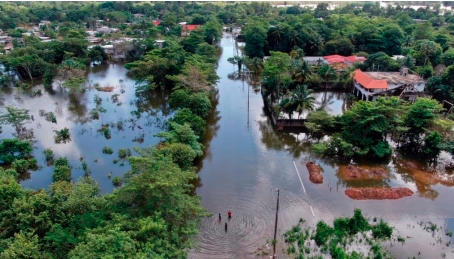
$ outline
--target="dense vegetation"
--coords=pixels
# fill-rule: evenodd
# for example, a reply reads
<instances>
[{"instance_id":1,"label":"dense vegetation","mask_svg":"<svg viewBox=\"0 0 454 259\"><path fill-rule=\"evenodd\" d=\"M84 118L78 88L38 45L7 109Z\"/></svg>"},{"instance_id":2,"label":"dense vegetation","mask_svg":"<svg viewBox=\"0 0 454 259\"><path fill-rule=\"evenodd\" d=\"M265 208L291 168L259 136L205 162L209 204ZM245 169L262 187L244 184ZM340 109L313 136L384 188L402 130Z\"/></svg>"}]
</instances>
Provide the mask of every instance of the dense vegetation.
<instances>
[{"instance_id":1,"label":"dense vegetation","mask_svg":"<svg viewBox=\"0 0 454 259\"><path fill-rule=\"evenodd\" d=\"M45 190L27 190L20 187L17 176L36 165L36 160L31 156L32 144L19 136L31 119L27 110L10 107L0 117L1 124L15 126L17 139L3 139L0 144L0 163L11 164L11 169L0 171L1 229L0 258L131 258L185 258L189 248L193 246L198 220L209 214L201 207L199 197L193 195L193 187L189 182L197 178L192 161L203 154L202 140L206 126L205 118L211 111L211 102L215 94L213 85L218 79L214 69L217 61L217 49L210 43L219 39L222 25L215 19L203 21L205 26L184 39L173 36L179 34L176 16L172 15L164 26L174 26L175 32L161 34L149 20L142 28L150 31L145 40L137 40L142 48L142 53L131 53L130 57L138 60L127 65L133 75L138 81L137 98L141 98L149 91L156 87L174 89L169 103L176 109L181 108L168 124L168 131L157 134L164 141L157 146L135 150L140 155L132 158L130 149L120 149L118 155L120 160L128 159L132 169L122 178L114 177L112 181L115 186L122 186L112 194L101 196L99 186L90 176L90 170L86 162L82 160L82 168L87 175L81 179L73 179L71 175L74 166L64 157L55 158L52 150L44 150L46 164L55 166L52 174L53 184ZM90 19L97 18L110 19L113 23L108 25L120 27L124 15L130 12L131 3L96 3L96 8L90 3L77 3L70 6L51 3L39 5L22 4L22 10L35 15L14 20L11 7L17 3L2 3L3 10L9 10L2 24L4 29L31 22L48 19L53 22L45 31L51 35L54 29L58 40L44 44L33 36L27 37L25 46L15 42L15 49L0 59L7 71L14 71L22 78L44 77L49 88L55 79L77 99L83 95L85 80L84 69L89 62L106 60L105 52L100 48L87 49L88 43L85 39L85 29L90 27ZM67 129L55 131L55 141L63 142L69 137ZM140 11L150 15L146 7L158 10L169 6L157 3L153 5L144 4ZM170 36L161 50L154 47L154 38ZM66 11L65 17L57 18L55 8ZM92 114L102 118L101 105ZM114 153L110 147L104 147L102 151L108 154ZM43 117L56 118L43 111ZM10 78L1 82L7 84L15 78ZM106 35L106 39L110 40L116 36ZM158 18L159 14L150 10ZM101 101L95 98L96 105Z\"/></svg>"},{"instance_id":2,"label":"dense vegetation","mask_svg":"<svg viewBox=\"0 0 454 259\"><path fill-rule=\"evenodd\" d=\"M386 252L383 252L380 245L380 241L386 240L391 238L393 231L383 220L375 224L370 224L368 220L363 216L361 210L355 208L354 215L350 218L336 218L331 226L322 221L318 222L314 231L309 227L302 228L306 220L300 219L298 224L284 234L285 241L288 245L287 250L288 255L293 255L297 258L305 258L305 256L313 256L310 258L323 258L320 254L330 254L332 259L343 259L370 258L382 259ZM370 254L364 254L359 249L355 249L355 245L368 247ZM311 244L310 240L314 240L316 244ZM374 218L373 222L376 222L376 218Z\"/></svg>"},{"instance_id":3,"label":"dense vegetation","mask_svg":"<svg viewBox=\"0 0 454 259\"><path fill-rule=\"evenodd\" d=\"M386 158L392 154L392 148L389 142L390 139L396 142L402 151L411 153L426 159L435 159L443 147L447 151L452 151L450 130L453 125L452 121L443 119L439 116L442 106L436 100L424 98L418 98L415 103L411 104L405 102L395 97L390 98L380 98L374 102L361 101L354 104L343 115L332 118L326 114L322 117L325 121L321 127L312 129L313 133L317 134L317 131L328 130L335 133L329 141L319 143L314 145L315 151L328 156L341 158L362 157L369 157ZM308 116L308 122L313 123L320 120L320 116Z\"/></svg>"}]
</instances>

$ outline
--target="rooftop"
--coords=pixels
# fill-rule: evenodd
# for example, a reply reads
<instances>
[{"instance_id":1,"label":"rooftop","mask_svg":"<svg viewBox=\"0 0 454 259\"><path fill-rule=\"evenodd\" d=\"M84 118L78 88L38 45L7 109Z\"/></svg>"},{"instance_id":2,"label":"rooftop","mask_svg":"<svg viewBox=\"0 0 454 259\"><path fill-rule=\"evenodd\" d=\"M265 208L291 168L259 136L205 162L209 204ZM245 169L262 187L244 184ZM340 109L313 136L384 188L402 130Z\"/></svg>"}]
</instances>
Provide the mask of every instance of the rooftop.
<instances>
[{"instance_id":1,"label":"rooftop","mask_svg":"<svg viewBox=\"0 0 454 259\"><path fill-rule=\"evenodd\" d=\"M358 69L353 72L352 75L357 82L361 84L364 88L369 89L388 89L388 84L407 84L423 82L425 81L422 78L416 75L410 74L403 75L399 72L363 72Z\"/></svg>"},{"instance_id":2,"label":"rooftop","mask_svg":"<svg viewBox=\"0 0 454 259\"><path fill-rule=\"evenodd\" d=\"M386 80L377 80L373 78L364 72L363 73L360 69L356 70L351 74L353 75L355 80L365 88L368 89L388 89L388 85Z\"/></svg>"},{"instance_id":3,"label":"rooftop","mask_svg":"<svg viewBox=\"0 0 454 259\"><path fill-rule=\"evenodd\" d=\"M364 72L372 78L376 80L385 80L389 83L399 84L400 83L404 83L406 84L411 83L424 82L424 79L420 77L417 75L412 74L408 74L404 76L399 72Z\"/></svg>"},{"instance_id":4,"label":"rooftop","mask_svg":"<svg viewBox=\"0 0 454 259\"><path fill-rule=\"evenodd\" d=\"M200 27L201 25L196 24L194 25L182 25L182 30L185 31L192 31Z\"/></svg>"}]
</instances>

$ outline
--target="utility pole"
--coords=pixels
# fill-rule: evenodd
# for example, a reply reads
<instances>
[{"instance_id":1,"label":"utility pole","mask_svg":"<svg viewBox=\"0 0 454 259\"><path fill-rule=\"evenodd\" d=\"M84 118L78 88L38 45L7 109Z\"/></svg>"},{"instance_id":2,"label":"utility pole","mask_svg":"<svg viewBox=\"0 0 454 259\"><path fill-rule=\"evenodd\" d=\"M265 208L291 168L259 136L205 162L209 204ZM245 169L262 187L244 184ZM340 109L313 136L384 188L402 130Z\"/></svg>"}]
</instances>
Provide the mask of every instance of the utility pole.
<instances>
[{"instance_id":1,"label":"utility pole","mask_svg":"<svg viewBox=\"0 0 454 259\"><path fill-rule=\"evenodd\" d=\"M273 258L277 257L276 256L276 245L277 241L276 237L277 231L278 215L279 205L279 189L277 189L277 202L276 209L275 226L274 234L273 245Z\"/></svg>"}]
</instances>

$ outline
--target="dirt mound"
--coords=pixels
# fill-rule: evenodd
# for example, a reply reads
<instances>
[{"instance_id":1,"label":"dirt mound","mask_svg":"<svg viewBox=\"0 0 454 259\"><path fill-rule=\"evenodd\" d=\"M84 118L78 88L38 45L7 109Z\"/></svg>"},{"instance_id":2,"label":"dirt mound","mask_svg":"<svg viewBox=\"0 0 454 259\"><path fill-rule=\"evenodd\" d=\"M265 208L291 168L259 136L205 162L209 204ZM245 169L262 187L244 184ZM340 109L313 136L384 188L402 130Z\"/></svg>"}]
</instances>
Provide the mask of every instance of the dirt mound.
<instances>
[{"instance_id":1,"label":"dirt mound","mask_svg":"<svg viewBox=\"0 0 454 259\"><path fill-rule=\"evenodd\" d=\"M111 92L115 89L114 88L113 86L107 86L103 87L96 87L96 90L104 92Z\"/></svg>"},{"instance_id":2,"label":"dirt mound","mask_svg":"<svg viewBox=\"0 0 454 259\"><path fill-rule=\"evenodd\" d=\"M373 166L358 166L349 165L345 166L339 166L339 174L343 180L347 181L360 180L380 180L385 178L389 178L389 171L386 169L381 167Z\"/></svg>"},{"instance_id":3,"label":"dirt mound","mask_svg":"<svg viewBox=\"0 0 454 259\"><path fill-rule=\"evenodd\" d=\"M418 169L418 165L416 163L408 161L402 161L401 164L401 166L409 169Z\"/></svg>"},{"instance_id":4,"label":"dirt mound","mask_svg":"<svg viewBox=\"0 0 454 259\"><path fill-rule=\"evenodd\" d=\"M399 199L404 197L413 195L413 191L407 188L401 188L352 188L345 190L345 194L352 199L357 200L374 200L395 199Z\"/></svg>"},{"instance_id":5,"label":"dirt mound","mask_svg":"<svg viewBox=\"0 0 454 259\"><path fill-rule=\"evenodd\" d=\"M319 183L323 183L323 175L321 175L321 168L313 162L309 162L307 163L306 164L307 169L309 172L309 180L314 183L319 184Z\"/></svg>"}]
</instances>

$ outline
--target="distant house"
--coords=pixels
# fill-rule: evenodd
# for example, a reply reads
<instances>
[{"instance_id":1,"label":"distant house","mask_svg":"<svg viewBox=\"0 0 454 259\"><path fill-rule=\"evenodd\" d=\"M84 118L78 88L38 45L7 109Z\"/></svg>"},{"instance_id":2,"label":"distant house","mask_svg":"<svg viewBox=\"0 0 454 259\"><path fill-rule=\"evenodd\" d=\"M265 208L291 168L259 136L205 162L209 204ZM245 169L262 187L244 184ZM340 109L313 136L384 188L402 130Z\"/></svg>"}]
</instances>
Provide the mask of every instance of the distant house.
<instances>
[{"instance_id":1,"label":"distant house","mask_svg":"<svg viewBox=\"0 0 454 259\"><path fill-rule=\"evenodd\" d=\"M139 18L139 19L144 17L146 15L139 13L135 14L133 14L135 18Z\"/></svg>"},{"instance_id":2,"label":"distant house","mask_svg":"<svg viewBox=\"0 0 454 259\"><path fill-rule=\"evenodd\" d=\"M357 63L361 63L367 59L365 57L355 56L347 56L347 57L339 55L330 55L328 56L323 56L324 61L323 63L329 65L335 69L340 70L353 66L353 64Z\"/></svg>"},{"instance_id":3,"label":"distant house","mask_svg":"<svg viewBox=\"0 0 454 259\"><path fill-rule=\"evenodd\" d=\"M353 93L358 99L370 101L375 100L380 96L396 95L406 100L413 101L419 96L424 95L425 80L417 75L409 74L407 68L403 67L400 72L363 72L358 69L352 73L354 89L353 87Z\"/></svg>"},{"instance_id":4,"label":"distant house","mask_svg":"<svg viewBox=\"0 0 454 259\"><path fill-rule=\"evenodd\" d=\"M102 27L96 29L96 31L102 33L106 34L110 33L114 33L118 31L118 29L114 28L110 28L106 26L102 26Z\"/></svg>"},{"instance_id":5,"label":"distant house","mask_svg":"<svg viewBox=\"0 0 454 259\"><path fill-rule=\"evenodd\" d=\"M13 44L11 43L9 43L5 45L4 44L3 48L5 52L5 54L9 53L13 48Z\"/></svg>"},{"instance_id":6,"label":"distant house","mask_svg":"<svg viewBox=\"0 0 454 259\"><path fill-rule=\"evenodd\" d=\"M311 66L315 66L324 64L324 60L323 57L319 56L306 56L302 58Z\"/></svg>"},{"instance_id":7,"label":"distant house","mask_svg":"<svg viewBox=\"0 0 454 259\"><path fill-rule=\"evenodd\" d=\"M39 25L38 23L39 28L43 26L48 26L46 25L50 24L50 21L49 21L44 20L40 21Z\"/></svg>"},{"instance_id":8,"label":"distant house","mask_svg":"<svg viewBox=\"0 0 454 259\"><path fill-rule=\"evenodd\" d=\"M90 36L96 36L94 35L98 32L91 30L87 30L86 33Z\"/></svg>"},{"instance_id":9,"label":"distant house","mask_svg":"<svg viewBox=\"0 0 454 259\"><path fill-rule=\"evenodd\" d=\"M155 40L155 45L159 48L157 49L162 49L165 42L165 40Z\"/></svg>"},{"instance_id":10,"label":"distant house","mask_svg":"<svg viewBox=\"0 0 454 259\"><path fill-rule=\"evenodd\" d=\"M402 55L393 55L391 58L394 60L403 59L406 57Z\"/></svg>"},{"instance_id":11,"label":"distant house","mask_svg":"<svg viewBox=\"0 0 454 259\"><path fill-rule=\"evenodd\" d=\"M182 36L189 36L190 32L194 31L195 30L200 27L202 26L197 24L195 25L190 25L184 24L186 25L182 25Z\"/></svg>"},{"instance_id":12,"label":"distant house","mask_svg":"<svg viewBox=\"0 0 454 259\"><path fill-rule=\"evenodd\" d=\"M12 43L12 37L8 36L0 36L0 44L5 45L9 43Z\"/></svg>"},{"instance_id":13,"label":"distant house","mask_svg":"<svg viewBox=\"0 0 454 259\"><path fill-rule=\"evenodd\" d=\"M304 60L311 66L329 65L333 68L337 70L342 70L348 67L350 67L354 64L358 62L362 62L366 60L366 58L365 57L355 56L348 56L334 55L330 55L328 56L307 56L303 57L303 61Z\"/></svg>"},{"instance_id":14,"label":"distant house","mask_svg":"<svg viewBox=\"0 0 454 259\"><path fill-rule=\"evenodd\" d=\"M108 45L101 45L107 55L114 59L125 59L126 57L127 52L132 50L135 46L131 43L135 40L132 38L121 38Z\"/></svg>"},{"instance_id":15,"label":"distant house","mask_svg":"<svg viewBox=\"0 0 454 259\"><path fill-rule=\"evenodd\" d=\"M156 20L154 22L153 20L153 24L156 26L158 26L161 22Z\"/></svg>"},{"instance_id":16,"label":"distant house","mask_svg":"<svg viewBox=\"0 0 454 259\"><path fill-rule=\"evenodd\" d=\"M102 40L103 39L99 37L89 36L90 37L86 37L86 39L89 43L94 44L99 44Z\"/></svg>"},{"instance_id":17,"label":"distant house","mask_svg":"<svg viewBox=\"0 0 454 259\"><path fill-rule=\"evenodd\" d=\"M102 45L101 47L103 48L105 53L108 55L113 55L114 53L114 45Z\"/></svg>"}]
</instances>

